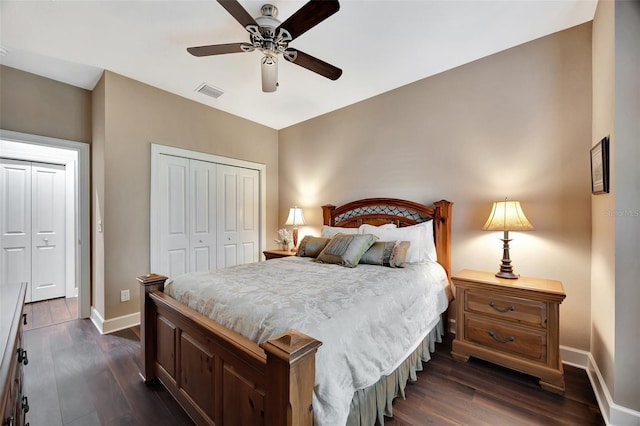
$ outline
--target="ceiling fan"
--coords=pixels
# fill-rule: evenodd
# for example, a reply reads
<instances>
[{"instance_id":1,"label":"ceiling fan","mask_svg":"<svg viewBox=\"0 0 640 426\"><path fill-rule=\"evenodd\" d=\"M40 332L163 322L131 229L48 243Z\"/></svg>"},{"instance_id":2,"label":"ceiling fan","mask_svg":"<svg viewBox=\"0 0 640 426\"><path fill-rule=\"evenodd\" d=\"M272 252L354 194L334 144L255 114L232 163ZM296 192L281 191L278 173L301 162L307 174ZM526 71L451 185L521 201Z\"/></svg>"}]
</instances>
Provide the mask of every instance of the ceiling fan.
<instances>
[{"instance_id":1,"label":"ceiling fan","mask_svg":"<svg viewBox=\"0 0 640 426\"><path fill-rule=\"evenodd\" d=\"M281 54L286 60L332 80L336 80L342 75L342 70L334 66L294 48L289 47L289 43L338 11L340 6L337 0L312 0L307 3L282 23L277 19L278 10L274 5L268 4L263 5L261 9L261 16L253 18L249 14L237 0L216 0L250 33L250 42L220 44L186 48L189 53L198 57L231 53L251 52L258 48L265 56L261 59L262 81L262 92L275 92L278 86L277 75L278 66L277 55Z\"/></svg>"}]
</instances>

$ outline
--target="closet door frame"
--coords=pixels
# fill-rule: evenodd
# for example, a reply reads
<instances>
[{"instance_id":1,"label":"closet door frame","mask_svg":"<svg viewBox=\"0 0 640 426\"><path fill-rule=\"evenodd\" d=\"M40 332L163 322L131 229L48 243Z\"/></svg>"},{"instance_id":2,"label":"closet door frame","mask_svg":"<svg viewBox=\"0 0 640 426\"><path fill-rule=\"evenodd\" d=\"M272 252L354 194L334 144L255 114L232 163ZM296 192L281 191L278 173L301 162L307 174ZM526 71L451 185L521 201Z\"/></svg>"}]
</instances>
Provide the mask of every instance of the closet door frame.
<instances>
[{"instance_id":1,"label":"closet door frame","mask_svg":"<svg viewBox=\"0 0 640 426\"><path fill-rule=\"evenodd\" d=\"M90 291L90 191L89 187L90 177L90 149L89 144L85 143L17 132L0 129L0 149L2 157L17 160L64 164L66 169L67 193L67 208L75 211L74 219L68 218L66 227L67 237L67 253L73 253L67 260L67 267L69 271L73 271L73 279L68 279L66 286L66 297L73 297L77 296L79 300L79 318L89 318L91 306Z\"/></svg>"},{"instance_id":2,"label":"closet door frame","mask_svg":"<svg viewBox=\"0 0 640 426\"><path fill-rule=\"evenodd\" d=\"M161 257L160 250L160 194L159 189L160 155L169 155L231 166L257 170L259 175L259 211L260 221L259 254L265 249L266 233L266 165L262 164L194 151L158 144L151 144L151 165L150 188L150 266L149 271L154 272L158 270Z\"/></svg>"}]
</instances>

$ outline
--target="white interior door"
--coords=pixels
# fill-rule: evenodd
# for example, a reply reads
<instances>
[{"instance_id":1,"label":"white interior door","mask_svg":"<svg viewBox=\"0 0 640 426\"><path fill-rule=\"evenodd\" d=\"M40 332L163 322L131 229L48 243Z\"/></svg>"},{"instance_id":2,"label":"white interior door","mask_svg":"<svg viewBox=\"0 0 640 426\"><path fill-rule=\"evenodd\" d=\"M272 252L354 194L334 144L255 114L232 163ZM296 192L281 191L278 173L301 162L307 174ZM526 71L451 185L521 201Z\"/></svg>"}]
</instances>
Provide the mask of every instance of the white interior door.
<instances>
[{"instance_id":1,"label":"white interior door","mask_svg":"<svg viewBox=\"0 0 640 426\"><path fill-rule=\"evenodd\" d=\"M160 180L159 184L160 204L160 261L158 273L171 277L183 274L190 270L189 259L189 190L190 185L189 172L189 159L165 155L160 155Z\"/></svg>"},{"instance_id":2,"label":"white interior door","mask_svg":"<svg viewBox=\"0 0 640 426\"><path fill-rule=\"evenodd\" d=\"M259 187L259 174L257 170L223 165L218 165L218 197L219 201L218 208L218 234L220 238L218 242L218 254L217 267L221 268L246 263L259 261Z\"/></svg>"},{"instance_id":3,"label":"white interior door","mask_svg":"<svg viewBox=\"0 0 640 426\"><path fill-rule=\"evenodd\" d=\"M190 271L200 272L215 269L216 265L216 165L210 162L190 160L190 220L190 232L189 239L190 249L189 253Z\"/></svg>"},{"instance_id":4,"label":"white interior door","mask_svg":"<svg viewBox=\"0 0 640 426\"><path fill-rule=\"evenodd\" d=\"M0 227L2 254L2 285L11 285L28 282L26 301L30 302L65 296L66 274L65 249L65 166L1 159L0 164L0 211L2 215Z\"/></svg>"},{"instance_id":5,"label":"white interior door","mask_svg":"<svg viewBox=\"0 0 640 426\"><path fill-rule=\"evenodd\" d=\"M32 168L31 189L32 207L31 219L32 257L31 301L38 301L65 296L65 274L65 167L60 165L46 165L33 163Z\"/></svg>"},{"instance_id":6,"label":"white interior door","mask_svg":"<svg viewBox=\"0 0 640 426\"><path fill-rule=\"evenodd\" d=\"M31 165L27 162L0 159L0 230L2 254L0 264L2 273L0 285L18 285L23 282L30 282L31 278ZM27 288L27 298L30 298L30 288Z\"/></svg>"}]
</instances>

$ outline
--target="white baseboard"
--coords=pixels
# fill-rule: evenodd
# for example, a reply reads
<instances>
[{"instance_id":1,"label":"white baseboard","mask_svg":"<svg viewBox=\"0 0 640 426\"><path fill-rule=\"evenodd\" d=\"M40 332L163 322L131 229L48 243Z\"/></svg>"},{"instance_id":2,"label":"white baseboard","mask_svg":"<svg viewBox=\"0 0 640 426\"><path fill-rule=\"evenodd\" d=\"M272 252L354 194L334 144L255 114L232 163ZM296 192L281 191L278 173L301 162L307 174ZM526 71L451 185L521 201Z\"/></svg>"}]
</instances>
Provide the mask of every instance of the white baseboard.
<instances>
[{"instance_id":1,"label":"white baseboard","mask_svg":"<svg viewBox=\"0 0 640 426\"><path fill-rule=\"evenodd\" d=\"M588 376L605 423L612 426L635 426L640 425L640 412L615 404L605 382L593 357L590 352L564 346L560 346L560 350L563 364L571 365L580 368L585 369Z\"/></svg>"},{"instance_id":2,"label":"white baseboard","mask_svg":"<svg viewBox=\"0 0 640 426\"><path fill-rule=\"evenodd\" d=\"M91 307L91 312L90 319L101 334L108 334L117 331L135 326L140 324L140 313L138 312L106 320L101 315L94 307Z\"/></svg>"}]
</instances>

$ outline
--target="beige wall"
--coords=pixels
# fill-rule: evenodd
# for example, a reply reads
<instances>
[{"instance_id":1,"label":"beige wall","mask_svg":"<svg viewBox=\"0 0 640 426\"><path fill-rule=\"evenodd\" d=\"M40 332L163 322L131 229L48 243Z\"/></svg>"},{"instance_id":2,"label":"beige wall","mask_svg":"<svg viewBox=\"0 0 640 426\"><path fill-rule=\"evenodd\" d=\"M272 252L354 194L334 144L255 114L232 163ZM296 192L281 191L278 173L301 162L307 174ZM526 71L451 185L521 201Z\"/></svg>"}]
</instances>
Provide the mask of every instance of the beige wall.
<instances>
[{"instance_id":1,"label":"beige wall","mask_svg":"<svg viewBox=\"0 0 640 426\"><path fill-rule=\"evenodd\" d=\"M591 27L589 23L523 45L280 131L280 223L289 206L296 204L305 208L305 216L316 226L303 229L301 233L317 232L321 222L320 205L328 203L339 204L362 197L391 196L429 203L444 198L454 201L453 244L453 269L472 268L497 272L502 252L500 234L480 231L493 202L506 196L519 200L536 230L528 233L512 233L512 258L516 272L525 275L560 279L568 296L561 307L561 344L585 350L589 349L590 298L591 212L589 157L591 134Z\"/></svg>"},{"instance_id":2,"label":"beige wall","mask_svg":"<svg viewBox=\"0 0 640 426\"><path fill-rule=\"evenodd\" d=\"M607 387L613 391L615 371L614 359L615 343L615 279L615 218L609 213L614 211L616 186L615 171L615 162L611 161L612 172L610 174L611 182L609 194L593 195L591 204L592 216L591 310L592 314L590 350ZM616 136L614 132L614 91L615 87L614 64L615 59L614 52L614 2L602 1L598 4L593 24L593 46L592 50L593 62L593 96L592 145L609 134L610 140L611 158L615 157L616 145Z\"/></svg>"},{"instance_id":3,"label":"beige wall","mask_svg":"<svg viewBox=\"0 0 640 426\"><path fill-rule=\"evenodd\" d=\"M62 139L80 142L91 143L91 92L89 91L1 65L0 66L0 128L7 130Z\"/></svg>"},{"instance_id":4,"label":"beige wall","mask_svg":"<svg viewBox=\"0 0 640 426\"><path fill-rule=\"evenodd\" d=\"M99 122L93 128L104 137L103 174L104 188L100 188L97 174L102 173L94 163L94 192L100 196L94 206L94 217L102 217L104 245L102 261L99 250L94 251L93 265L96 270L100 262L104 261L104 301L95 300L98 311L104 305L104 319L111 319L137 312L139 308L138 289L135 277L149 272L150 145L154 143L266 164L266 205L267 235L274 235L277 225L278 193L278 136L277 131L107 71L99 85L103 85L104 113L94 114L94 121L103 120L103 132L98 130ZM131 301L122 303L118 300L122 289L131 289ZM94 277L97 284L101 277Z\"/></svg>"}]
</instances>

